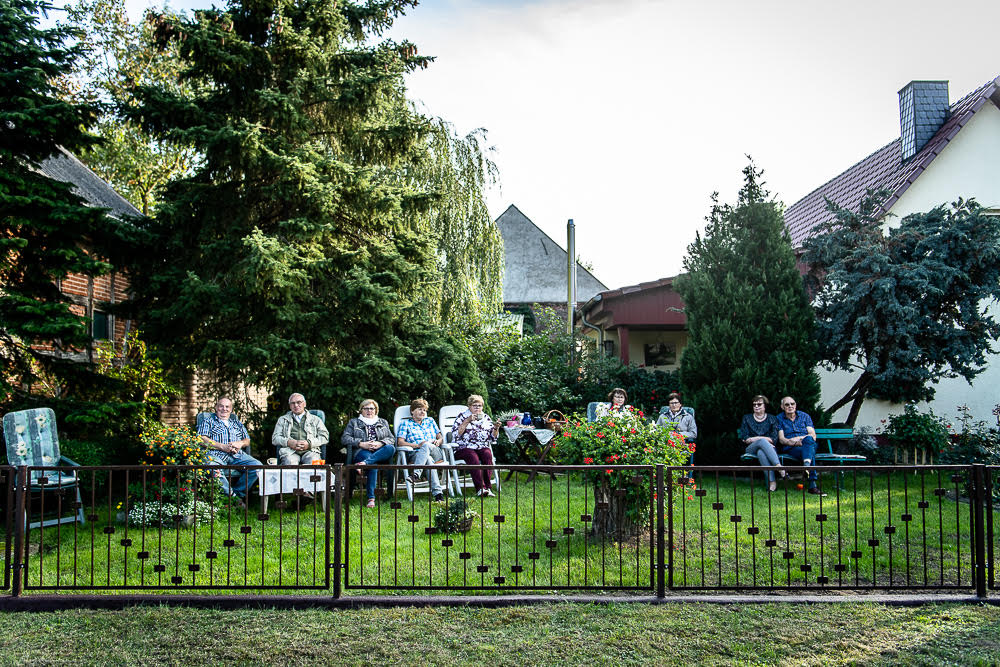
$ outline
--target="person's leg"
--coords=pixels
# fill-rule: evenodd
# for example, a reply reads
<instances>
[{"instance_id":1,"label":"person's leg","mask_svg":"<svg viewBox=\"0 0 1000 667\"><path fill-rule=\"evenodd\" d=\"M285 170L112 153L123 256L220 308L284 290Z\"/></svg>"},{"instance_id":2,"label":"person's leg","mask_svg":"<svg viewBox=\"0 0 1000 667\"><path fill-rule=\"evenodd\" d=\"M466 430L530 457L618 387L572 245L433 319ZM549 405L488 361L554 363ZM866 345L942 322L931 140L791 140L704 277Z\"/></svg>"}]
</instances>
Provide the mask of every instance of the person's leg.
<instances>
[{"instance_id":1,"label":"person's leg","mask_svg":"<svg viewBox=\"0 0 1000 667\"><path fill-rule=\"evenodd\" d=\"M366 452L370 455L367 460L367 465L378 465L391 461L396 451L395 447L391 445L386 445L372 452ZM368 470L368 481L367 488L369 501L374 499L378 481L378 473L374 470Z\"/></svg>"},{"instance_id":2,"label":"person's leg","mask_svg":"<svg viewBox=\"0 0 1000 667\"><path fill-rule=\"evenodd\" d=\"M492 466L494 462L491 449L482 449L478 451L479 458L483 465ZM487 490L491 490L492 486L493 469L487 469L483 471L484 487Z\"/></svg>"},{"instance_id":3,"label":"person's leg","mask_svg":"<svg viewBox=\"0 0 1000 667\"><path fill-rule=\"evenodd\" d=\"M802 441L801 445L802 453L803 465L815 465L815 459L817 447L817 443L815 439L810 436L806 436ZM817 487L818 472L814 469L809 472L809 487Z\"/></svg>"},{"instance_id":4,"label":"person's leg","mask_svg":"<svg viewBox=\"0 0 1000 667\"><path fill-rule=\"evenodd\" d=\"M208 456L207 466L222 466L228 463L232 456L217 450L211 450ZM225 495L229 496L233 495L228 478L227 470L221 469L212 472L223 489Z\"/></svg>"},{"instance_id":5,"label":"person's leg","mask_svg":"<svg viewBox=\"0 0 1000 667\"><path fill-rule=\"evenodd\" d=\"M300 463L304 465L310 465L314 460L318 460L320 458L320 454L312 451L313 450L307 450L300 453L299 457L300 459Z\"/></svg>"},{"instance_id":6,"label":"person's leg","mask_svg":"<svg viewBox=\"0 0 1000 667\"><path fill-rule=\"evenodd\" d=\"M241 473L233 490L235 494L241 498L246 498L250 489L258 480L259 474L259 470L243 470ZM241 449L233 458L233 463L237 465L250 466L260 466L261 462Z\"/></svg>"},{"instance_id":7,"label":"person's leg","mask_svg":"<svg viewBox=\"0 0 1000 667\"><path fill-rule=\"evenodd\" d=\"M359 448L354 451L354 464L367 466L375 453L365 449ZM377 485L376 471L372 470L366 470L366 477L367 499L374 500L374 491Z\"/></svg>"},{"instance_id":8,"label":"person's leg","mask_svg":"<svg viewBox=\"0 0 1000 667\"><path fill-rule=\"evenodd\" d=\"M407 457L408 462L414 465L421 466L426 464L430 457L428 445L425 444L415 449ZM416 468L408 473L412 483L418 481L421 476L425 471L420 468Z\"/></svg>"},{"instance_id":9,"label":"person's leg","mask_svg":"<svg viewBox=\"0 0 1000 667\"><path fill-rule=\"evenodd\" d=\"M300 455L293 449L286 447L279 448L279 465L298 465L300 461Z\"/></svg>"},{"instance_id":10,"label":"person's leg","mask_svg":"<svg viewBox=\"0 0 1000 667\"><path fill-rule=\"evenodd\" d=\"M765 451L769 445L765 440L759 439L754 439L746 449L746 453L757 457L759 464L763 467L774 465L769 459L767 452ZM775 481L774 471L766 470L765 473L766 481L769 483Z\"/></svg>"},{"instance_id":11,"label":"person's leg","mask_svg":"<svg viewBox=\"0 0 1000 667\"><path fill-rule=\"evenodd\" d=\"M468 448L455 451L455 456L470 466L480 465L480 459L477 453L483 450L473 450ZM483 490L483 471L479 469L473 468L468 471L472 477L474 486L477 492Z\"/></svg>"}]
</instances>

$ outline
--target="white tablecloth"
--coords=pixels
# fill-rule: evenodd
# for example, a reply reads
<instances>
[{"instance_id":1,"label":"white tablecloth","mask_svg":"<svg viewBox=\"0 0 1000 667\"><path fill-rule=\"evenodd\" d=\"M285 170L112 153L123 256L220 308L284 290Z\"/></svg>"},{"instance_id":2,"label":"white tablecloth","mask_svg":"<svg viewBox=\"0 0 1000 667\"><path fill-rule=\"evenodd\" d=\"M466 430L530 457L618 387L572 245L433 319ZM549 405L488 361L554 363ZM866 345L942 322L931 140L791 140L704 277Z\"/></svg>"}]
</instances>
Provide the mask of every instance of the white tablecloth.
<instances>
[{"instance_id":1,"label":"white tablecloth","mask_svg":"<svg viewBox=\"0 0 1000 667\"><path fill-rule=\"evenodd\" d=\"M322 466L308 466L301 468L266 468L261 472L259 490L260 495L288 494L293 493L295 489L300 488L307 492L314 493L323 493L327 491L326 469ZM318 481L311 481L312 476L318 476Z\"/></svg>"},{"instance_id":2,"label":"white tablecloth","mask_svg":"<svg viewBox=\"0 0 1000 667\"><path fill-rule=\"evenodd\" d=\"M532 433L541 445L547 444L555 435L555 431L547 429L542 429L522 427L509 427L505 426L503 429L510 442L514 443L521 434L527 431Z\"/></svg>"}]
</instances>

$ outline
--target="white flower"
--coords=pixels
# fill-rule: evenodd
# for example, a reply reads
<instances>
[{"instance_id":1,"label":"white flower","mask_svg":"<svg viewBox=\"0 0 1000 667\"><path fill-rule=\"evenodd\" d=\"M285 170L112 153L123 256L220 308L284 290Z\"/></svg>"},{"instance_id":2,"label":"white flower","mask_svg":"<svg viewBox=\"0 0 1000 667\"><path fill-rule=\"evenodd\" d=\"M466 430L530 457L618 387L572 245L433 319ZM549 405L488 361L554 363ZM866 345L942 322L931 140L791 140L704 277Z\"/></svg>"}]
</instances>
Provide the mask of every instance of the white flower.
<instances>
[{"instance_id":1,"label":"white flower","mask_svg":"<svg viewBox=\"0 0 1000 667\"><path fill-rule=\"evenodd\" d=\"M18 434L22 434L24 433L26 429L25 425L21 424L20 424L15 427L15 432Z\"/></svg>"},{"instance_id":2,"label":"white flower","mask_svg":"<svg viewBox=\"0 0 1000 667\"><path fill-rule=\"evenodd\" d=\"M17 446L15 452L18 457L22 459L26 458L27 454L27 447L22 443Z\"/></svg>"},{"instance_id":3,"label":"white flower","mask_svg":"<svg viewBox=\"0 0 1000 667\"><path fill-rule=\"evenodd\" d=\"M53 459L50 455L46 455L42 457L44 463L52 463Z\"/></svg>"},{"instance_id":4,"label":"white flower","mask_svg":"<svg viewBox=\"0 0 1000 667\"><path fill-rule=\"evenodd\" d=\"M44 428L46 423L46 415L40 414L35 417L35 420L41 430Z\"/></svg>"}]
</instances>

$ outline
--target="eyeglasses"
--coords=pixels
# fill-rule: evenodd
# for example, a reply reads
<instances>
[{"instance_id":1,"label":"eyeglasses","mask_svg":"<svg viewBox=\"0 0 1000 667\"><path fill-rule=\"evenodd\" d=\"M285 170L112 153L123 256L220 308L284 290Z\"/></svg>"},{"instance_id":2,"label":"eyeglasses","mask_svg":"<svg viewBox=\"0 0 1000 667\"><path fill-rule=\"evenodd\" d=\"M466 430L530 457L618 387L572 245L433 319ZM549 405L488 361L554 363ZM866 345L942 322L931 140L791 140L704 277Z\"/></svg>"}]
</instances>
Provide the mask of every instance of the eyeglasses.
<instances>
[{"instance_id":1,"label":"eyeglasses","mask_svg":"<svg viewBox=\"0 0 1000 667\"><path fill-rule=\"evenodd\" d=\"M304 405L306 401L302 400L298 400L294 401L290 401L290 405Z\"/></svg>"},{"instance_id":2,"label":"eyeglasses","mask_svg":"<svg viewBox=\"0 0 1000 667\"><path fill-rule=\"evenodd\" d=\"M765 404L762 402L757 401L759 402L754 402L752 405L755 407L759 406L763 406Z\"/></svg>"},{"instance_id":3,"label":"eyeglasses","mask_svg":"<svg viewBox=\"0 0 1000 667\"><path fill-rule=\"evenodd\" d=\"M794 402L786 402L782 404L783 407L787 407L794 406L797 404Z\"/></svg>"},{"instance_id":4,"label":"eyeglasses","mask_svg":"<svg viewBox=\"0 0 1000 667\"><path fill-rule=\"evenodd\" d=\"M373 406L369 406L362 407L362 411L366 411L371 410L373 411L377 409Z\"/></svg>"}]
</instances>

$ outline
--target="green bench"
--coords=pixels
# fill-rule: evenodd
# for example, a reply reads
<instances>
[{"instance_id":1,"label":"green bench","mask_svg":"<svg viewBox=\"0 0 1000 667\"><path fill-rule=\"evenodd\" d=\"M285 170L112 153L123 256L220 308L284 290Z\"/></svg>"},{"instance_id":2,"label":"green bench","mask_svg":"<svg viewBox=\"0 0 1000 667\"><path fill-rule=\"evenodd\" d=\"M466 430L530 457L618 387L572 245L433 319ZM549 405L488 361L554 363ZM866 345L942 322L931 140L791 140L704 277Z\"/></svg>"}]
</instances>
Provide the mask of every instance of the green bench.
<instances>
[{"instance_id":1,"label":"green bench","mask_svg":"<svg viewBox=\"0 0 1000 667\"><path fill-rule=\"evenodd\" d=\"M833 450L833 440L849 440L853 438L853 429L849 428L816 428L817 452L815 459L815 464L864 464L867 460L864 455L852 454L836 454ZM801 465L801 462L791 458L784 454L779 454L779 459L783 465ZM756 456L745 453L741 455L741 461L758 461ZM819 451L825 441L827 452Z\"/></svg>"}]
</instances>

